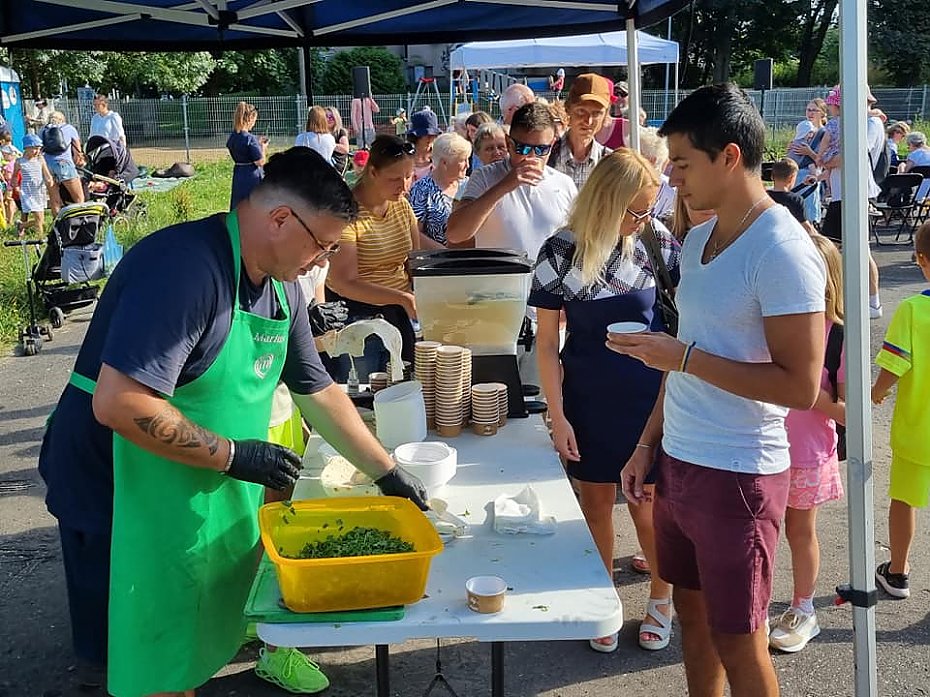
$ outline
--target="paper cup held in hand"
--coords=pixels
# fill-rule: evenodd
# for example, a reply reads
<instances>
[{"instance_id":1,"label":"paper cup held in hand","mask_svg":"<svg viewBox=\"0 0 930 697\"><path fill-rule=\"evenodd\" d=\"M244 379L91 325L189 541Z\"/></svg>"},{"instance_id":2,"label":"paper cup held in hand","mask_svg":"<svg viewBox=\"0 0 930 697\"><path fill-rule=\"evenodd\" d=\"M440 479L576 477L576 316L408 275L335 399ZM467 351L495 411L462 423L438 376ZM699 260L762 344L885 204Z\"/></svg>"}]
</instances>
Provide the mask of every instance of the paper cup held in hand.
<instances>
[{"instance_id":1,"label":"paper cup held in hand","mask_svg":"<svg viewBox=\"0 0 930 697\"><path fill-rule=\"evenodd\" d=\"M640 322L616 322L607 326L607 333L626 334L641 333L647 331L649 327L645 324Z\"/></svg>"},{"instance_id":2,"label":"paper cup held in hand","mask_svg":"<svg viewBox=\"0 0 930 697\"><path fill-rule=\"evenodd\" d=\"M469 609L482 614L496 613L502 610L507 587L506 583L502 578L495 576L476 576L468 579L466 583L467 602Z\"/></svg>"}]
</instances>

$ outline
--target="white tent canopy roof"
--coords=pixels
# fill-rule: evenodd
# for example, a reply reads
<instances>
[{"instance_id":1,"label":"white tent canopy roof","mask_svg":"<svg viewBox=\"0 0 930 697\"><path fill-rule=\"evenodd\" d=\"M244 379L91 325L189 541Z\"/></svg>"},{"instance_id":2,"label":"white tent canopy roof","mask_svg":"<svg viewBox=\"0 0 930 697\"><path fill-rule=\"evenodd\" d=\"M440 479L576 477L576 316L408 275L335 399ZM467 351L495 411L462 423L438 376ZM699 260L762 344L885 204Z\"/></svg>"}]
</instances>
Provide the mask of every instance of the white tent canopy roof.
<instances>
[{"instance_id":1,"label":"white tent canopy roof","mask_svg":"<svg viewBox=\"0 0 930 697\"><path fill-rule=\"evenodd\" d=\"M526 40L478 42L466 43L452 51L450 58L450 69L531 68L557 66L608 66L627 65L627 32L615 32ZM670 41L637 31L640 64L678 63L679 47L677 42Z\"/></svg>"}]
</instances>

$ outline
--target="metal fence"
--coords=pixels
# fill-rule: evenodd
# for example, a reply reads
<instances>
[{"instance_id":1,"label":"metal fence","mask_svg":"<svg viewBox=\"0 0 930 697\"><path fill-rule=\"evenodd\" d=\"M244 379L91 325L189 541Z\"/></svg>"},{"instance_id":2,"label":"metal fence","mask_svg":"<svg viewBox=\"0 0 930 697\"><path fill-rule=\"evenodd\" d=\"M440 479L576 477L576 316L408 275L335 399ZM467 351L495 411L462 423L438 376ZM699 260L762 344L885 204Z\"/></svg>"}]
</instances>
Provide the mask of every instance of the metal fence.
<instances>
[{"instance_id":1,"label":"metal fence","mask_svg":"<svg viewBox=\"0 0 930 697\"><path fill-rule=\"evenodd\" d=\"M112 100L110 106L122 116L129 143L139 164L158 166L181 160L197 162L226 158L225 143L232 126L232 114L240 98L235 96L205 98L155 99L128 99ZM268 137L273 147L287 147L303 129L308 105L304 96L245 97L257 107L259 115L254 132ZM803 118L805 105L812 98L825 96L828 87L770 90L763 94L756 91L748 92L762 110L765 121L773 129L792 128ZM390 121L401 107L409 114L426 106L436 112L442 125L449 124L449 95L433 91L420 94L409 93L373 96L380 109L372 118L379 132L394 132ZM880 108L893 120L926 120L930 115L930 85L910 88L873 90ZM641 101L650 123L659 125L675 105L675 93L662 90L645 90ZM84 135L88 133L91 113L89 104L71 99L60 99L55 104ZM345 127L349 128L352 95L318 95L313 103L334 107L341 113ZM497 117L499 112L495 94L482 93L475 106ZM558 96L552 93L542 93L550 100ZM682 98L688 93L680 90L677 97Z\"/></svg>"}]
</instances>

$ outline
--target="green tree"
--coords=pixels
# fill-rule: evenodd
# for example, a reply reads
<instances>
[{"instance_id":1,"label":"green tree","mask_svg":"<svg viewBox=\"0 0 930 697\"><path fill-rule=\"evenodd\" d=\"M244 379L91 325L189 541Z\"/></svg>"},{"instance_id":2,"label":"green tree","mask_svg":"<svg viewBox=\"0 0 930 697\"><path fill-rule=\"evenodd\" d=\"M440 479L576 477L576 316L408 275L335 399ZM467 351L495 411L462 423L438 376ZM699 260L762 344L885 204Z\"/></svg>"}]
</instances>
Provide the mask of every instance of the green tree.
<instances>
[{"instance_id":1,"label":"green tree","mask_svg":"<svg viewBox=\"0 0 930 697\"><path fill-rule=\"evenodd\" d=\"M123 92L141 96L146 93L164 94L168 93L177 95L196 92L205 83L216 66L216 62L206 51L192 53L107 53L107 71L100 83L104 89L115 88Z\"/></svg>"},{"instance_id":2,"label":"green tree","mask_svg":"<svg viewBox=\"0 0 930 697\"><path fill-rule=\"evenodd\" d=\"M321 94L341 94L352 93L352 67L365 65L369 66L372 92L376 94L399 93L405 92L407 87L401 59L383 47L360 47L335 53L326 63L319 84L315 89Z\"/></svg>"},{"instance_id":3,"label":"green tree","mask_svg":"<svg viewBox=\"0 0 930 697\"><path fill-rule=\"evenodd\" d=\"M225 51L218 60L216 68L203 88L204 92L211 95L244 93L260 95L296 94L299 90L298 49L273 49L260 51Z\"/></svg>"},{"instance_id":4,"label":"green tree","mask_svg":"<svg viewBox=\"0 0 930 697\"><path fill-rule=\"evenodd\" d=\"M873 54L895 85L904 86L919 84L930 80L930 3L924 0L872 0L870 8L870 30L869 37Z\"/></svg>"},{"instance_id":5,"label":"green tree","mask_svg":"<svg viewBox=\"0 0 930 697\"><path fill-rule=\"evenodd\" d=\"M10 66L19 74L27 95L32 96L57 94L65 82L71 90L86 83L94 85L100 83L107 71L107 54L100 52L69 52L57 50L17 49L0 49L0 62Z\"/></svg>"},{"instance_id":6,"label":"green tree","mask_svg":"<svg viewBox=\"0 0 930 697\"><path fill-rule=\"evenodd\" d=\"M802 4L801 13L802 25L798 55L798 66L796 82L796 86L806 86L811 85L816 63L824 47L826 38L830 29L835 26L835 17L838 0L810 0Z\"/></svg>"}]
</instances>

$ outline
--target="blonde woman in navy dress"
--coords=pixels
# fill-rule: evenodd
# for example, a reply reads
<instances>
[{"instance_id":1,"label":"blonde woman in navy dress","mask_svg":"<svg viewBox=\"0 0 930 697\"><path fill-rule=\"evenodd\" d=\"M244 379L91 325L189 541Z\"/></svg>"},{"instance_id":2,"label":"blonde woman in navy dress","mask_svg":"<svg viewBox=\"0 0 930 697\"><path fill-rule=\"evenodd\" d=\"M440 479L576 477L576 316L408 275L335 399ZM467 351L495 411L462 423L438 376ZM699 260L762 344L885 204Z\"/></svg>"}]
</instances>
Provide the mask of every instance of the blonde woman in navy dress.
<instances>
[{"instance_id":1,"label":"blonde woman in navy dress","mask_svg":"<svg viewBox=\"0 0 930 697\"><path fill-rule=\"evenodd\" d=\"M665 328L656 307L655 277L640 236L659 188L659 178L646 158L628 149L621 149L599 161L575 201L566 226L543 244L535 267L529 305L538 308L538 365L551 419L554 443L579 487L581 507L607 571L612 575L614 552L613 511L621 469L632 454L659 393L662 374L629 357L616 354L605 347L608 324L624 321L639 322L659 332ZM671 624L671 589L657 574L651 507L629 506L639 541L652 571L649 605L640 629L639 644L653 650L667 647ZM673 279L677 282L680 253L678 241L657 221L653 221L659 246ZM617 634L590 640L591 649L605 653L617 649ZM567 320L567 337L563 351L559 352L559 314L564 309Z\"/></svg>"}]
</instances>

